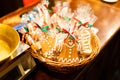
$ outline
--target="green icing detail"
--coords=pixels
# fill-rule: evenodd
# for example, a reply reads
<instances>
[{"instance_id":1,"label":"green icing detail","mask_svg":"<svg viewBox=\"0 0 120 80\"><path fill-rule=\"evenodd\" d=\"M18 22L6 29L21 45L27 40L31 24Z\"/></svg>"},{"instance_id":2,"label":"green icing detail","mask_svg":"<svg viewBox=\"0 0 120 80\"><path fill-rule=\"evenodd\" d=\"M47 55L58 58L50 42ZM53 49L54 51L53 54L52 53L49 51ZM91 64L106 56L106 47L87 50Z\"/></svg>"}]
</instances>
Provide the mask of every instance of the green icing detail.
<instances>
[{"instance_id":1,"label":"green icing detail","mask_svg":"<svg viewBox=\"0 0 120 80\"><path fill-rule=\"evenodd\" d=\"M31 17L29 15L28 17L31 22Z\"/></svg>"},{"instance_id":2,"label":"green icing detail","mask_svg":"<svg viewBox=\"0 0 120 80\"><path fill-rule=\"evenodd\" d=\"M54 12L52 10L48 9L48 12L50 13Z\"/></svg>"},{"instance_id":3,"label":"green icing detail","mask_svg":"<svg viewBox=\"0 0 120 80\"><path fill-rule=\"evenodd\" d=\"M75 40L75 38L71 35L68 37L72 40Z\"/></svg>"},{"instance_id":4,"label":"green icing detail","mask_svg":"<svg viewBox=\"0 0 120 80\"><path fill-rule=\"evenodd\" d=\"M82 22L78 22L78 24L82 24Z\"/></svg>"},{"instance_id":5,"label":"green icing detail","mask_svg":"<svg viewBox=\"0 0 120 80\"><path fill-rule=\"evenodd\" d=\"M28 32L29 32L28 28L27 27L23 27L27 33Z\"/></svg>"},{"instance_id":6,"label":"green icing detail","mask_svg":"<svg viewBox=\"0 0 120 80\"><path fill-rule=\"evenodd\" d=\"M64 33L66 32L62 31L63 34L66 34Z\"/></svg>"},{"instance_id":7,"label":"green icing detail","mask_svg":"<svg viewBox=\"0 0 120 80\"><path fill-rule=\"evenodd\" d=\"M60 28L56 27L57 32L60 32L62 30Z\"/></svg>"},{"instance_id":8,"label":"green icing detail","mask_svg":"<svg viewBox=\"0 0 120 80\"><path fill-rule=\"evenodd\" d=\"M48 31L49 26L45 26L41 28L42 32L50 33L49 29Z\"/></svg>"},{"instance_id":9,"label":"green icing detail","mask_svg":"<svg viewBox=\"0 0 120 80\"><path fill-rule=\"evenodd\" d=\"M70 32L70 27L68 31Z\"/></svg>"},{"instance_id":10,"label":"green icing detail","mask_svg":"<svg viewBox=\"0 0 120 80\"><path fill-rule=\"evenodd\" d=\"M89 26L90 28L94 26L90 24L88 24L88 28Z\"/></svg>"},{"instance_id":11,"label":"green icing detail","mask_svg":"<svg viewBox=\"0 0 120 80\"><path fill-rule=\"evenodd\" d=\"M70 21L72 19L66 16L63 16L62 18L67 21Z\"/></svg>"}]
</instances>

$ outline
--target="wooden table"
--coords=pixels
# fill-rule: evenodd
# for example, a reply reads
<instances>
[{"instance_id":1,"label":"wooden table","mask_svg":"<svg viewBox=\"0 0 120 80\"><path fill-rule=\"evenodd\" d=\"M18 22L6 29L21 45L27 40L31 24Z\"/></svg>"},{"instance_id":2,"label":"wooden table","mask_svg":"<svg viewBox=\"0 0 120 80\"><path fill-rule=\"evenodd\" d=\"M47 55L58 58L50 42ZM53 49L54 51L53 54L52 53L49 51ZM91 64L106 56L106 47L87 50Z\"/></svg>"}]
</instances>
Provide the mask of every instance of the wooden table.
<instances>
[{"instance_id":1,"label":"wooden table","mask_svg":"<svg viewBox=\"0 0 120 80\"><path fill-rule=\"evenodd\" d=\"M98 80L99 79L104 80L100 78L102 77L99 76L104 73L100 73L106 70L105 69L107 70L107 67L108 69L112 68L112 67L108 68L109 67L108 66L112 66L111 65L105 66L108 64L110 64L111 60L112 60L116 57L113 58L112 52L111 53L108 51L112 51L111 50L106 50L106 46L107 48L108 49L109 45L108 45L112 38L114 38L115 34L119 31L120 27L119 28L120 24L120 7L117 5L120 5L120 1L116 2L118 3L110 4L102 2L99 0L83 0L83 2L90 4L90 5L93 9L95 14L98 18L94 25L95 27L99 29L99 30L98 34L97 34L100 40L101 44L101 49L100 56L99 56L95 59L96 60L92 62L83 69L82 68L82 72L81 69L79 73L79 71L75 73L66 75L59 74L53 73L49 71L40 64L39 64L38 68L39 67L35 72L26 79L27 80L29 77L31 78L35 80L40 80L44 79L49 80ZM76 2L73 2L72 5L73 6L77 4L82 1L76 0ZM113 55L118 55L115 51L114 53L116 53L116 54ZM109 80L111 79L107 79L105 80ZM104 49L105 47L105 51ZM109 55L109 59L108 57ZM106 73L108 72L104 72ZM117 50L118 52L118 49ZM104 60L101 60L102 59ZM30 76L33 76L31 77Z\"/></svg>"},{"instance_id":2,"label":"wooden table","mask_svg":"<svg viewBox=\"0 0 120 80\"><path fill-rule=\"evenodd\" d=\"M119 2L113 4L113 3L111 4L103 2L100 0L77 0L73 2L71 2L71 4L74 10L74 7L75 9L78 4L79 6L79 3L86 3L91 5L89 6L91 6L93 10L95 15L97 16L97 20L94 25L95 27L99 29L98 36L100 38L101 44L101 48L103 48L109 40L113 36L115 32L119 30L120 29L119 25L120 27L120 20L119 22L120 16L120 6L117 5L120 5L120 1L117 1Z\"/></svg>"},{"instance_id":3,"label":"wooden table","mask_svg":"<svg viewBox=\"0 0 120 80\"><path fill-rule=\"evenodd\" d=\"M101 43L101 50L106 47L105 47L113 37L113 36L115 36L115 34L120 30L120 27L119 26L120 26L120 7L119 6L120 5L120 1L117 2L117 3L114 3L114 4L103 3L103 2L101 2L100 0L76 0L76 1L74 1L72 4L73 6L80 3L82 1L91 5L90 5L94 11L94 12L97 17L98 18L94 25L95 27L99 29L99 32L97 34L100 40L100 43ZM74 74L73 78L71 75L66 75L66 77L64 76L64 78L60 78L60 77L63 77L63 76L60 76L60 73L59 76L56 74L53 73L53 75L51 74L51 72L45 70L42 70L44 68L40 66L38 66L39 67L39 69L36 69L40 71L35 71L34 76L31 77L30 76L26 78L29 78L30 77L30 78L33 78L34 80L42 80L42 78L45 78L46 76L47 80L50 80L53 79L53 80L59 80L62 79L62 80L67 80L67 78L66 77L68 77L68 80L73 80L73 79L77 79L78 78L78 76L80 76L82 73L79 73L79 74ZM7 15L4 17L0 19L0 21L2 23L8 24L12 26L14 26L15 24L12 24L14 22L15 23L18 24L19 21L20 19L20 16L19 16L22 13L26 11L28 11L26 9L29 9L30 10L33 6L36 5L36 3L34 5L18 10L8 15ZM87 70L88 68L87 66L85 69L84 68L82 72L84 72L84 70ZM18 20L18 22L16 22L14 20L15 17ZM56 76L58 76L57 79ZM77 76L77 78L74 77ZM11 22L9 22L11 20ZM44 77L42 77L43 75ZM81 74L79 75L79 74ZM12 21L13 20L13 21ZM33 74L32 74L33 75ZM69 77L68 77L69 76ZM71 77L70 76L71 76ZM27 79L26 80L27 80Z\"/></svg>"}]
</instances>

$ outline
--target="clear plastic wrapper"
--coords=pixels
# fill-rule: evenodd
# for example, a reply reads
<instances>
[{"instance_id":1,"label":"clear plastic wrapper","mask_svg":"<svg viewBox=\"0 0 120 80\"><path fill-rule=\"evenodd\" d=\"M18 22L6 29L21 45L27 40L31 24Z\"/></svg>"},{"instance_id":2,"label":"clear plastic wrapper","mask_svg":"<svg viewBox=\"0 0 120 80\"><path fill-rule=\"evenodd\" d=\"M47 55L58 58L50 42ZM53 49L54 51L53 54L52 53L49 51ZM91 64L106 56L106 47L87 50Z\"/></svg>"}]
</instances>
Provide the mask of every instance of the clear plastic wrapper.
<instances>
[{"instance_id":1,"label":"clear plastic wrapper","mask_svg":"<svg viewBox=\"0 0 120 80\"><path fill-rule=\"evenodd\" d=\"M29 44L34 53L36 53L38 52L44 57L54 61L66 63L77 63L83 61L84 59L85 58L90 56L93 50L92 48L91 41L91 33L96 34L98 31L98 29L94 28L93 25L96 20L97 19L92 10L89 4L87 5L80 5L77 9L72 12L69 6L69 3L67 2L63 2L63 3L59 1L57 2L56 3L52 10L49 10L48 8L49 2L45 0L43 0L42 3L38 4L34 9L29 12L22 15L22 19L21 22L26 24L26 26L18 30L18 31L24 35L23 39L25 39L25 43ZM52 15L51 13L50 11L52 11Z\"/></svg>"}]
</instances>

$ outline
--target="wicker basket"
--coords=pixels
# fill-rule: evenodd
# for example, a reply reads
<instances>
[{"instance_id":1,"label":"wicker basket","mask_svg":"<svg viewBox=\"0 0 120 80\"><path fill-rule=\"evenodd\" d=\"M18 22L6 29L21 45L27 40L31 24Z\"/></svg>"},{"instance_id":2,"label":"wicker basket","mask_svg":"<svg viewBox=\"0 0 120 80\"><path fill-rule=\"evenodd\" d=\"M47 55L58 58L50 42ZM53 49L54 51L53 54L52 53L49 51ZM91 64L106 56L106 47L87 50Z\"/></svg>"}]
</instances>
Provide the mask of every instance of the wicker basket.
<instances>
[{"instance_id":1,"label":"wicker basket","mask_svg":"<svg viewBox=\"0 0 120 80\"><path fill-rule=\"evenodd\" d=\"M87 58L85 58L82 62L76 63L65 63L53 61L40 55L35 53L31 53L31 55L35 58L37 58L42 64L43 62L43 66L44 64L49 70L61 73L69 73L79 69L83 67L93 60L99 53L100 47L100 43L99 39L96 34L92 34L94 33L90 34L92 35L91 42L92 47L92 51L91 55ZM20 23L21 17L20 19L20 15L21 15L26 12L27 12L33 8L36 4L37 4L39 3L35 3L35 4L28 7L26 7L22 9L20 9L6 16L5 16L2 18L0 20L1 23L8 24L12 26L14 26ZM19 22L14 21L16 20ZM11 20L12 18L12 22Z\"/></svg>"},{"instance_id":2,"label":"wicker basket","mask_svg":"<svg viewBox=\"0 0 120 80\"><path fill-rule=\"evenodd\" d=\"M41 55L34 53L32 53L32 55L33 57L38 59L42 64L43 62L43 66L44 64L49 70L61 73L69 73L84 67L86 65L90 62L99 54L100 48L100 43L99 39L96 34L93 34L92 32L91 36L92 36L91 40L92 50L93 50L90 56L86 58L81 62L77 63L65 63L53 61L44 57L41 56Z\"/></svg>"}]
</instances>

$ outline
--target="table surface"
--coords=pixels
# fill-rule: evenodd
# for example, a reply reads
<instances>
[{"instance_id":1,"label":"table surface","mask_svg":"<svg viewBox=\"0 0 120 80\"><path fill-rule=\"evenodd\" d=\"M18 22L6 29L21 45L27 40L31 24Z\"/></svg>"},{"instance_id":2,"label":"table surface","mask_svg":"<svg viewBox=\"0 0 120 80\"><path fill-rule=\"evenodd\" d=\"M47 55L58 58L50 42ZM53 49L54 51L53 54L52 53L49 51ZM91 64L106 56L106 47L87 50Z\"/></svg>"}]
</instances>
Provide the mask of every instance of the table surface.
<instances>
[{"instance_id":1,"label":"table surface","mask_svg":"<svg viewBox=\"0 0 120 80\"><path fill-rule=\"evenodd\" d=\"M73 2L72 1L72 6L74 7L82 1L86 3L89 3L93 10L95 15L97 16L97 19L94 25L95 27L99 29L99 32L97 34L100 40L101 48L101 49L105 47L105 46L112 38L115 34L120 28L119 26L120 26L120 1L116 2L118 3L113 3L111 4L105 3L100 0L77 0ZM20 19L20 14L21 14L29 10L35 5L38 3L35 3L30 6L20 9L5 16L1 18L0 19L0 23L8 24L9 25L13 26L19 23ZM46 76L50 74L46 74L43 70L42 73L46 75ZM39 71L38 74L36 74L38 78ZM40 72L41 74L41 71Z\"/></svg>"},{"instance_id":2,"label":"table surface","mask_svg":"<svg viewBox=\"0 0 120 80\"><path fill-rule=\"evenodd\" d=\"M112 37L120 28L120 19L119 21L120 17L120 6L117 5L120 4L120 1L117 2L119 3L111 4L104 3L99 0L100 1L94 0L96 1L90 0L86 0L87 3L88 1L91 5L95 13L95 14L98 18L94 25L96 27L99 29L98 36L100 38L101 44L102 49Z\"/></svg>"},{"instance_id":3,"label":"table surface","mask_svg":"<svg viewBox=\"0 0 120 80\"><path fill-rule=\"evenodd\" d=\"M82 1L84 2L89 3L93 10L95 15L97 16L97 19L94 25L95 27L99 29L99 30L98 34L97 34L100 40L101 46L102 49L112 37L120 28L119 25L120 27L120 20L119 22L120 16L120 8L119 4L120 6L120 1L119 1L116 3L110 3L112 4L108 3L105 3L100 0L81 0L81 1L77 0L75 1L77 2L73 2L72 5L72 6L78 4Z\"/></svg>"},{"instance_id":4,"label":"table surface","mask_svg":"<svg viewBox=\"0 0 120 80\"><path fill-rule=\"evenodd\" d=\"M75 4L75 7L77 3L78 4L82 1L84 2L82 3L86 2L84 3L89 3L93 10L95 15L97 16L97 19L94 25L95 27L99 29L99 32L97 34L100 40L101 48L101 49L105 47L113 37L120 28L119 25L120 27L120 20L119 22L120 16L120 1L119 1L116 3L110 3L112 4L102 2L101 0L81 0L81 1L77 0L75 1L77 2L72 2L72 6L73 8ZM36 70L39 70L35 72L33 77L32 78L32 79L37 80L43 80L41 79L52 80L50 79L55 80L74 80L78 79L75 77L78 76L76 77L81 76L78 74L82 74L82 73L78 71L78 72L72 74L64 75L54 73L47 71L47 69L40 65L38 69Z\"/></svg>"}]
</instances>

